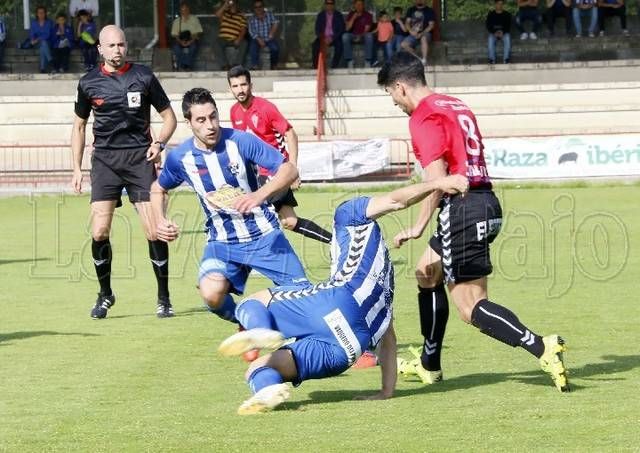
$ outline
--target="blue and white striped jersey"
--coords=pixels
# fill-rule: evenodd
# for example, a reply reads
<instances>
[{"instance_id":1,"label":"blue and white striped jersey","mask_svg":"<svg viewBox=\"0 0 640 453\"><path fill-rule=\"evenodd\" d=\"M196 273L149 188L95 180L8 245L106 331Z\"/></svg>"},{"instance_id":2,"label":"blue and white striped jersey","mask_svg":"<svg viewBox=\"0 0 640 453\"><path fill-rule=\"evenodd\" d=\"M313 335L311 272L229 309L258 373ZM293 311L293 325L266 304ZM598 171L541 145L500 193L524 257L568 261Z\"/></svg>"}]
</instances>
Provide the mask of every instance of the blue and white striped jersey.
<instances>
[{"instance_id":1,"label":"blue and white striped jersey","mask_svg":"<svg viewBox=\"0 0 640 453\"><path fill-rule=\"evenodd\" d=\"M375 346L386 332L392 317L392 306L394 291L394 270L379 225L365 215L370 198L366 197L357 197L341 204L336 210L334 217L334 226L332 244L332 260L331 277L328 283L332 286L343 286L357 303L371 333L371 343Z\"/></svg>"},{"instance_id":2,"label":"blue and white striped jersey","mask_svg":"<svg viewBox=\"0 0 640 453\"><path fill-rule=\"evenodd\" d=\"M265 202L248 214L244 215L233 209L217 209L207 201L206 194L226 186L239 187L246 193L258 190L257 166L266 168L275 173L284 161L284 157L277 150L251 134L228 128L220 128L220 140L213 150L205 151L196 147L192 137L169 152L163 169L158 178L158 183L166 190L174 188L185 182L193 188L198 197L206 218L206 226L209 232L209 240L230 243L247 242L264 236L279 227L278 219L272 206Z\"/></svg>"}]
</instances>

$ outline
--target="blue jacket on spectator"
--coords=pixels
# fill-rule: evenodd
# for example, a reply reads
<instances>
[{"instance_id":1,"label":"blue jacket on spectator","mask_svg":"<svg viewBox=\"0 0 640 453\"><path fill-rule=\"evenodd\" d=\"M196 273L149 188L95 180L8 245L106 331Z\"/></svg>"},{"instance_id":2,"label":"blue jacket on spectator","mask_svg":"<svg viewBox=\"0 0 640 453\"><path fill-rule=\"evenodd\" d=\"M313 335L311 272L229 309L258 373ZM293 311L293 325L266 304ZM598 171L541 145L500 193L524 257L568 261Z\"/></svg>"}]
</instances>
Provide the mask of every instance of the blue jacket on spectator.
<instances>
[{"instance_id":1,"label":"blue jacket on spectator","mask_svg":"<svg viewBox=\"0 0 640 453\"><path fill-rule=\"evenodd\" d=\"M32 40L47 41L51 44L53 41L55 34L55 23L50 19L46 19L41 26L37 19L32 19L30 26L29 38Z\"/></svg>"},{"instance_id":2,"label":"blue jacket on spectator","mask_svg":"<svg viewBox=\"0 0 640 453\"><path fill-rule=\"evenodd\" d=\"M72 29L70 25L65 24L64 29L64 35L58 35L57 32L58 27L57 24L54 28L52 44L52 48L59 48L61 43L65 38L68 42L68 46L71 50L75 45L75 37Z\"/></svg>"},{"instance_id":3,"label":"blue jacket on spectator","mask_svg":"<svg viewBox=\"0 0 640 453\"><path fill-rule=\"evenodd\" d=\"M339 39L341 35L345 32L345 22L343 14L337 10L333 12L332 22L332 26L335 39ZM326 25L326 11L321 11L317 16L315 24L315 33L317 37L323 36Z\"/></svg>"}]
</instances>

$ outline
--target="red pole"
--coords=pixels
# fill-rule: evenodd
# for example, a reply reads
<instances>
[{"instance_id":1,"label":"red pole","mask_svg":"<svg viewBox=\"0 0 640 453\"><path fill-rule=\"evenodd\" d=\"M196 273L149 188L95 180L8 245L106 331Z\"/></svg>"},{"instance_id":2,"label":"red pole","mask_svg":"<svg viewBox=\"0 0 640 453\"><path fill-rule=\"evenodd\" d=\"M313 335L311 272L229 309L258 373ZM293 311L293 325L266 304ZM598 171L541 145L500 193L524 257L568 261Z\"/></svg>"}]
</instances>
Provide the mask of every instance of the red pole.
<instances>
[{"instance_id":1,"label":"red pole","mask_svg":"<svg viewBox=\"0 0 640 453\"><path fill-rule=\"evenodd\" d=\"M167 38L166 33L166 0L157 0L158 16L158 25L159 47L162 48L167 48L168 46Z\"/></svg>"},{"instance_id":2,"label":"red pole","mask_svg":"<svg viewBox=\"0 0 640 453\"><path fill-rule=\"evenodd\" d=\"M433 32L433 42L440 41L440 31L441 9L441 0L433 0L433 8L436 18L435 26Z\"/></svg>"}]
</instances>

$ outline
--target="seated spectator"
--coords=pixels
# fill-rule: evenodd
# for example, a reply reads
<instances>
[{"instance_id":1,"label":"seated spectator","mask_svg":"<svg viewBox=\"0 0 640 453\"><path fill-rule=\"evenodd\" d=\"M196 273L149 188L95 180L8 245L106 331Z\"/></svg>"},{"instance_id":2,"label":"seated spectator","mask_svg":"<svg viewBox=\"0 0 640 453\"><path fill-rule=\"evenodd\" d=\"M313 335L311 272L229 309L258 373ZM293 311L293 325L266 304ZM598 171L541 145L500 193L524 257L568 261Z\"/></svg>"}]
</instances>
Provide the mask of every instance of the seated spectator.
<instances>
[{"instance_id":1,"label":"seated spectator","mask_svg":"<svg viewBox=\"0 0 640 453\"><path fill-rule=\"evenodd\" d=\"M537 40L537 34L542 23L542 17L538 9L539 0L517 0L518 10L516 14L516 25L520 33L520 39L525 40L528 38L533 40ZM523 25L528 21L532 22L532 31L528 34Z\"/></svg>"},{"instance_id":2,"label":"seated spectator","mask_svg":"<svg viewBox=\"0 0 640 453\"><path fill-rule=\"evenodd\" d=\"M260 65L260 50L266 47L270 50L270 69L276 69L279 58L279 45L275 37L279 23L272 12L265 10L264 2L261 0L254 1L254 14L249 21L249 33L251 40L249 45L249 49L252 69L257 69Z\"/></svg>"},{"instance_id":3,"label":"seated spectator","mask_svg":"<svg viewBox=\"0 0 640 453\"><path fill-rule=\"evenodd\" d=\"M73 29L77 30L79 22L79 18L78 13L83 10L88 12L91 19L96 25L96 29L100 28L99 27L99 4L98 0L70 0L69 7L69 17L75 21L73 25Z\"/></svg>"},{"instance_id":4,"label":"seated spectator","mask_svg":"<svg viewBox=\"0 0 640 453\"><path fill-rule=\"evenodd\" d=\"M52 61L51 43L53 39L55 26L53 21L47 17L47 12L45 6L36 6L36 18L31 21L29 36L31 45L39 50L39 69L41 73L46 73L48 66Z\"/></svg>"},{"instance_id":5,"label":"seated spectator","mask_svg":"<svg viewBox=\"0 0 640 453\"><path fill-rule=\"evenodd\" d=\"M590 18L588 33L589 37L595 37L595 34L598 21L598 10L596 6L598 0L574 0L572 11L574 27L576 31L576 38L580 38L582 35L582 17L586 16Z\"/></svg>"},{"instance_id":6,"label":"seated spectator","mask_svg":"<svg viewBox=\"0 0 640 453\"><path fill-rule=\"evenodd\" d=\"M343 50L342 36L345 31L345 22L344 17L341 12L335 9L335 0L325 0L325 9L317 15L315 23L315 32L316 38L312 44L312 58L313 68L317 68L319 51L323 40L327 47L333 47L333 56L331 64L331 68L337 68L340 64L342 58Z\"/></svg>"},{"instance_id":7,"label":"seated spectator","mask_svg":"<svg viewBox=\"0 0 640 453\"><path fill-rule=\"evenodd\" d=\"M353 68L353 43L364 43L365 49L365 66L371 67L374 57L374 39L371 30L373 23L373 16L369 12L365 10L364 0L354 0L353 8L347 16L345 26L345 32L342 36L344 57L347 67Z\"/></svg>"},{"instance_id":8,"label":"seated spectator","mask_svg":"<svg viewBox=\"0 0 640 453\"><path fill-rule=\"evenodd\" d=\"M547 6L546 15L547 25L551 36L554 36L555 20L560 17L564 18L566 35L570 37L571 31L571 0L547 0Z\"/></svg>"},{"instance_id":9,"label":"seated spectator","mask_svg":"<svg viewBox=\"0 0 640 453\"><path fill-rule=\"evenodd\" d=\"M392 23L394 31L393 38L393 42L392 47L393 53L397 52L400 48L402 42L409 34L408 30L405 25L405 19L403 15L403 11L402 7L394 7L394 17Z\"/></svg>"},{"instance_id":10,"label":"seated spectator","mask_svg":"<svg viewBox=\"0 0 640 453\"><path fill-rule=\"evenodd\" d=\"M77 27L78 44L82 52L85 71L90 71L96 67L98 54L97 47L97 27L90 13L85 10L80 10L78 13L78 29Z\"/></svg>"},{"instance_id":11,"label":"seated spectator","mask_svg":"<svg viewBox=\"0 0 640 453\"><path fill-rule=\"evenodd\" d=\"M615 16L619 17L623 35L630 35L627 27L626 8L624 0L598 0L598 17L600 36L604 36L605 28L605 19L608 17Z\"/></svg>"},{"instance_id":12,"label":"seated spectator","mask_svg":"<svg viewBox=\"0 0 640 453\"><path fill-rule=\"evenodd\" d=\"M1 14L0 17L0 72L3 70L4 52L7 35L6 25L4 19L4 18Z\"/></svg>"},{"instance_id":13,"label":"seated spectator","mask_svg":"<svg viewBox=\"0 0 640 453\"><path fill-rule=\"evenodd\" d=\"M179 70L191 71L194 66L195 57L198 47L198 40L203 31L199 19L195 15L191 15L189 5L183 1L180 5L180 16L173 21L171 31L171 35L174 40L172 48L175 60L175 69Z\"/></svg>"},{"instance_id":14,"label":"seated spectator","mask_svg":"<svg viewBox=\"0 0 640 453\"><path fill-rule=\"evenodd\" d=\"M495 9L489 12L486 19L486 27L489 33L488 40L488 46L489 64L495 64L496 60L496 45L497 41L501 41L503 45L503 63L510 63L511 38L510 40L511 15L508 11L504 10L504 0L495 0Z\"/></svg>"},{"instance_id":15,"label":"seated spectator","mask_svg":"<svg viewBox=\"0 0 640 453\"><path fill-rule=\"evenodd\" d=\"M401 47L406 50L413 52L419 42L421 51L421 61L426 67L429 45L432 38L432 32L435 26L436 17L433 9L427 6L424 0L415 0L415 4L407 10L405 26L410 34L402 41Z\"/></svg>"},{"instance_id":16,"label":"seated spectator","mask_svg":"<svg viewBox=\"0 0 640 453\"><path fill-rule=\"evenodd\" d=\"M221 70L227 70L234 66L242 65L246 56L247 48L247 42L246 38L247 30L247 21L244 15L240 12L236 1L232 0L223 0L215 13L219 20L219 29L217 38L214 39L214 50L216 62ZM234 51L233 58L231 62L227 59L226 50L233 47Z\"/></svg>"},{"instance_id":17,"label":"seated spectator","mask_svg":"<svg viewBox=\"0 0 640 453\"><path fill-rule=\"evenodd\" d=\"M374 54L377 58L380 49L382 48L384 57L384 62L388 62L393 54L393 27L390 16L385 9L379 12L379 20L375 29L376 41L376 49ZM375 61L373 65L376 66L381 63L379 61Z\"/></svg>"},{"instance_id":18,"label":"seated spectator","mask_svg":"<svg viewBox=\"0 0 640 453\"><path fill-rule=\"evenodd\" d=\"M67 22L66 14L60 12L56 17L55 33L52 42L53 63L55 71L61 73L68 72L69 68L69 56L75 40L74 34L72 28Z\"/></svg>"}]
</instances>

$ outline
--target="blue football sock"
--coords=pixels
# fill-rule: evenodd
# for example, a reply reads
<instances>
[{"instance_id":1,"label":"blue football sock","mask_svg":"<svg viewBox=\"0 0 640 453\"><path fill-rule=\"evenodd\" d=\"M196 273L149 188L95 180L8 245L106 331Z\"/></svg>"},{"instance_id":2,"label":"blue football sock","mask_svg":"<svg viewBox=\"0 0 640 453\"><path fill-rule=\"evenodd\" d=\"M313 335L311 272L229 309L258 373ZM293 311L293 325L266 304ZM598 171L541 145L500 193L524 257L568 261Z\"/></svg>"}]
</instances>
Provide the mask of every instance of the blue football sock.
<instances>
[{"instance_id":1,"label":"blue football sock","mask_svg":"<svg viewBox=\"0 0 640 453\"><path fill-rule=\"evenodd\" d=\"M231 295L227 294L224 299L222 305L218 308L213 308L205 303L207 310L216 315L222 319L234 323L239 323L235 315L236 305Z\"/></svg>"},{"instance_id":2,"label":"blue football sock","mask_svg":"<svg viewBox=\"0 0 640 453\"><path fill-rule=\"evenodd\" d=\"M256 299L247 299L236 306L235 314L238 321L245 329L262 328L275 330L275 324L272 316L265 305Z\"/></svg>"},{"instance_id":3,"label":"blue football sock","mask_svg":"<svg viewBox=\"0 0 640 453\"><path fill-rule=\"evenodd\" d=\"M283 383L283 379L279 372L272 368L264 366L266 367L261 367L254 370L249 377L248 382L252 392L255 394L262 389L268 386Z\"/></svg>"}]
</instances>

